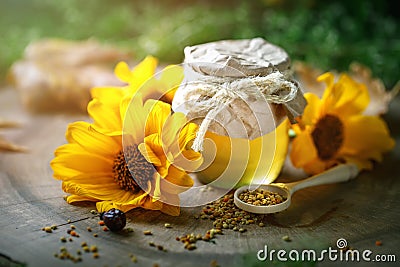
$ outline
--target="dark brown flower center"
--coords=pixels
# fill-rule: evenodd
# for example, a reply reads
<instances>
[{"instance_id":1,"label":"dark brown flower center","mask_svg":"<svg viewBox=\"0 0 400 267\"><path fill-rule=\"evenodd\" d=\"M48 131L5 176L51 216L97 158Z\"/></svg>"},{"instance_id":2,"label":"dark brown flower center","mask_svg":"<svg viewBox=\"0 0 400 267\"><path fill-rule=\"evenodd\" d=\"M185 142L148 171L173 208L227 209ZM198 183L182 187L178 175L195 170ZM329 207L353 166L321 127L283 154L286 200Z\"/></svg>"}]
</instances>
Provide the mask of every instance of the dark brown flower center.
<instances>
[{"instance_id":1,"label":"dark brown flower center","mask_svg":"<svg viewBox=\"0 0 400 267\"><path fill-rule=\"evenodd\" d=\"M314 143L317 149L318 153L318 157L322 160L328 160L334 157L337 152L343 144L343 133L344 129L343 124L337 116L331 115L326 115L318 121L314 129L311 134Z\"/></svg>"},{"instance_id":2,"label":"dark brown flower center","mask_svg":"<svg viewBox=\"0 0 400 267\"><path fill-rule=\"evenodd\" d=\"M127 191L131 190L135 192L141 189L146 190L148 185L148 181L150 181L156 171L154 166L145 159L138 149L137 145L130 145L132 146L125 147L125 151L121 150L117 155L114 161L113 169L114 179L119 185L123 189Z\"/></svg>"}]
</instances>

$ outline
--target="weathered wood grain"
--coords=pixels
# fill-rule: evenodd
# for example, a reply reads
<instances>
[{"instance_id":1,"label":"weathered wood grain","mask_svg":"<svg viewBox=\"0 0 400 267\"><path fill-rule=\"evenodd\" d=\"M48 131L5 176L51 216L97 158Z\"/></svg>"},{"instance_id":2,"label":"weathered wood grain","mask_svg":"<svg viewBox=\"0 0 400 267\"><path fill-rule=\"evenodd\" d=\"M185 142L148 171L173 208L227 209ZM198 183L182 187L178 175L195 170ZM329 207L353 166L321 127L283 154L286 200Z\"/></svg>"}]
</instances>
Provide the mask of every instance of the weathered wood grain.
<instances>
[{"instance_id":1,"label":"weathered wood grain","mask_svg":"<svg viewBox=\"0 0 400 267\"><path fill-rule=\"evenodd\" d=\"M89 118L59 114L41 115L33 115L25 112L19 103L16 93L10 89L2 89L0 93L0 116L23 124L23 128L8 130L2 133L11 141L29 148L29 153L9 153L0 155L0 266L14 266L24 262L28 266L72 266L73 262L56 259L53 255L63 244L73 253L80 248L81 240L99 247L100 259L95 259L89 254L83 254L83 261L75 266L152 266L157 263L161 266L210 266L210 262L215 259L222 266L266 266L267 262L261 263L256 260L256 252L266 245L272 249L315 249L320 250L329 246L336 248L336 239L345 238L352 247L360 250L369 249L376 253L395 254L399 260L400 230L399 223L400 187L400 126L399 122L400 106L399 97L392 105L389 113L386 117L393 134L397 139L396 149L386 156L385 160L371 172L364 172L356 179L347 183L308 188L295 194L292 205L287 211L266 217L266 227L249 226L247 232L242 234L230 230L215 239L215 244L198 241L196 251L186 251L181 243L176 241L174 237L189 233L203 233L212 227L212 222L208 220L197 220L192 217L202 208L183 208L180 217L172 217L156 212L138 209L128 213L128 226L133 228L135 232L118 234L102 231L97 224L98 219L93 217L89 211L94 208L94 204L84 203L75 206L64 203L60 182L53 179L49 163L53 156L54 149L65 142L64 137L66 125L71 122ZM60 242L59 237L66 236L67 220L71 220L76 227L80 237L64 244ZM41 227L52 224L60 225L51 235L42 231ZM293 174L287 166L279 181L288 181ZM163 252L147 245L151 241L164 246L169 252ZM138 260L136 264L131 262L129 253L134 253ZM142 231L147 229L153 232L153 236L144 236ZM344 263L323 262L317 265L326 266ZM281 239L285 235L289 235L293 242L286 242ZM375 240L382 240L383 246L375 246ZM172 225L171 230L164 227L166 221ZM86 227L92 227L93 233L86 231ZM94 232L98 233L100 237L93 237Z\"/></svg>"}]
</instances>

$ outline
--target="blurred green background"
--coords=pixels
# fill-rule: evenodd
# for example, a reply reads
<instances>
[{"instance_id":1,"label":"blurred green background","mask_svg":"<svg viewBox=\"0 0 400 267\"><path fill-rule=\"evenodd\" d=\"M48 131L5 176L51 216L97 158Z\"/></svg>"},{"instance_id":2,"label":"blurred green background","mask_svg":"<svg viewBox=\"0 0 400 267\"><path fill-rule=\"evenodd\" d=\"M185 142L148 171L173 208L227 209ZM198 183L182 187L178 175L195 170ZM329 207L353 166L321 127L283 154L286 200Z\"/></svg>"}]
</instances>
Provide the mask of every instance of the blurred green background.
<instances>
[{"instance_id":1,"label":"blurred green background","mask_svg":"<svg viewBox=\"0 0 400 267\"><path fill-rule=\"evenodd\" d=\"M226 0L188 1L166 0L160 1L139 0L0 0L0 70L3 82L6 71L13 62L21 57L24 48L29 42L45 37L58 37L77 40L93 37L105 43L109 43L133 52L138 60L151 53L165 63L180 63L183 58L183 50L184 46L222 39L262 37L286 49L294 60L301 60L321 69L345 71L351 61L357 61L370 67L375 76L382 78L387 87L392 87L399 78L400 68L400 48L399 11L396 7L397 1L385 1L349 0L335 1L299 0L295 1L283 0L254 0L250 1Z\"/></svg>"}]
</instances>

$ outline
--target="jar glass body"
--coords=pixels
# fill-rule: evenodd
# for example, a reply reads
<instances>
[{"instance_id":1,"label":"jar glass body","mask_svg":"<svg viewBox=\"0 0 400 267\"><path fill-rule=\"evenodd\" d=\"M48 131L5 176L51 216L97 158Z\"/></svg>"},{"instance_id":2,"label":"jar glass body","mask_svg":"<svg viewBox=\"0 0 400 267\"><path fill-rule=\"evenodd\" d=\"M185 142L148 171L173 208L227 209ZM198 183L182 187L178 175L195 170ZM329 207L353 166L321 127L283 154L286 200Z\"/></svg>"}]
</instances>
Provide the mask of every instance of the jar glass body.
<instances>
[{"instance_id":1,"label":"jar glass body","mask_svg":"<svg viewBox=\"0 0 400 267\"><path fill-rule=\"evenodd\" d=\"M201 171L197 172L197 178L203 183L218 187L227 188L237 188L244 185L255 184L267 184L273 182L278 176L284 163L287 154L289 139L288 133L289 125L288 120L284 120L274 131L252 140L240 138L231 138L227 136L218 135L211 132L207 132L203 150L204 164Z\"/></svg>"}]
</instances>

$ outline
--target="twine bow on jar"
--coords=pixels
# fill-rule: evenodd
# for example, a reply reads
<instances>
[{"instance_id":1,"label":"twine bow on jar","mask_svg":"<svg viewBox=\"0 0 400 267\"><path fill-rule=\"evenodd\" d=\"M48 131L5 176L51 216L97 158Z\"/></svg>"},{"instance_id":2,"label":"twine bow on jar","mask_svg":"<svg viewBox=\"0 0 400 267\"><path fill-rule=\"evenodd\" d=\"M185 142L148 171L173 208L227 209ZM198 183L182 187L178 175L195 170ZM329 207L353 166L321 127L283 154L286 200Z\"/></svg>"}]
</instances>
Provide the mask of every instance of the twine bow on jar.
<instances>
[{"instance_id":1,"label":"twine bow on jar","mask_svg":"<svg viewBox=\"0 0 400 267\"><path fill-rule=\"evenodd\" d=\"M272 103L285 105L296 98L298 90L297 84L289 80L280 71L276 71L266 76L262 76L239 78L224 77L222 78L204 78L190 83L190 89L185 88L195 94L206 95L212 95L212 97L199 102L192 106L191 112L203 113L206 112L206 115L200 126L195 139L192 145L192 149L196 151L202 151L203 147L204 138L210 124L221 110L235 99L240 99L263 100ZM299 114L293 114L289 117L292 123L296 123L294 119Z\"/></svg>"},{"instance_id":2,"label":"twine bow on jar","mask_svg":"<svg viewBox=\"0 0 400 267\"><path fill-rule=\"evenodd\" d=\"M182 112L187 115L189 119L195 120L200 126L191 148L196 151L202 151L204 138L207 131L211 131L219 135L224 135L234 138L244 138L252 140L273 131L278 123L283 122L285 115L281 110L284 110L291 123L296 123L295 118L302 114L306 103L297 83L291 78L290 69L290 59L288 55L283 49L268 42L261 38L239 40L225 40L186 47L184 51L185 55L184 67L185 79L175 94L172 104L173 110Z\"/></svg>"}]
</instances>

